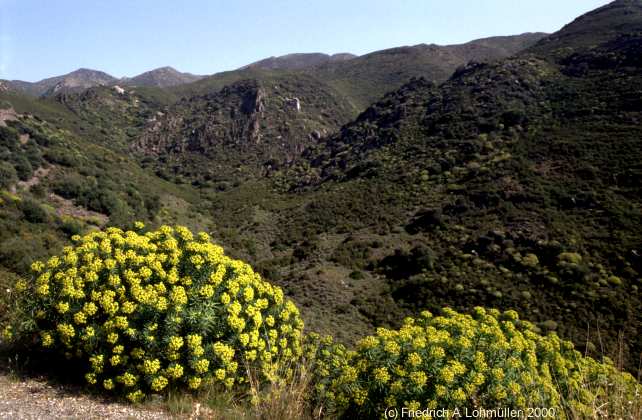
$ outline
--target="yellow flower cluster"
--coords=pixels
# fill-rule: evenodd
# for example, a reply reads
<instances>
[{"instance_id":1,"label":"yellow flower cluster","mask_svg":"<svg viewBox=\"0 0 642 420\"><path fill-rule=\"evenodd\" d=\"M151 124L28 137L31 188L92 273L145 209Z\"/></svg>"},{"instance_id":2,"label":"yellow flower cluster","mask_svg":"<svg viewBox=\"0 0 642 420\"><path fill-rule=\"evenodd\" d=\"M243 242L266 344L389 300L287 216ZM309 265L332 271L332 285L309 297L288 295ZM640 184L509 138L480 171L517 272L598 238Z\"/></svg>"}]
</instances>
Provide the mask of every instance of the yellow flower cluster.
<instances>
[{"instance_id":1,"label":"yellow flower cluster","mask_svg":"<svg viewBox=\"0 0 642 420\"><path fill-rule=\"evenodd\" d=\"M221 247L212 243L205 232L194 236L187 228L163 226L157 230L143 233L144 225L137 222L135 232L112 228L72 238L76 245L64 248L63 254L32 265L34 282L22 282L15 288L21 292L24 314L41 314L28 322L20 322L24 327L21 331L6 330L26 336L39 335L42 347L76 355L87 361L90 368L85 377L90 384L124 395L132 401L140 401L146 394L163 392L170 386L197 389L204 383L217 382L226 387L248 386L247 369L237 369L245 365L262 380L272 379L283 364L288 364L302 355L303 323L295 305L284 297L282 290L266 282L245 263L225 256Z\"/></svg>"},{"instance_id":2,"label":"yellow flower cluster","mask_svg":"<svg viewBox=\"0 0 642 420\"><path fill-rule=\"evenodd\" d=\"M584 357L573 349L572 343L561 340L555 335L542 336L534 332L533 325L519 319L514 311L503 312L476 308L473 315L466 315L444 308L442 316L436 316L424 311L419 319L407 319L399 330L378 329L376 335L366 337L359 342L355 351L348 351L341 345L332 343L331 339L311 334L306 345L306 354L314 363L317 397L323 404L339 413L347 411L365 418L377 418L388 407L406 407L451 408L467 406L500 407L524 409L530 406L557 408L557 415L563 417L565 412L590 412L595 397L583 391L588 383L605 385L616 380L627 384L632 399L638 385L631 375L618 372L612 365Z\"/></svg>"}]
</instances>

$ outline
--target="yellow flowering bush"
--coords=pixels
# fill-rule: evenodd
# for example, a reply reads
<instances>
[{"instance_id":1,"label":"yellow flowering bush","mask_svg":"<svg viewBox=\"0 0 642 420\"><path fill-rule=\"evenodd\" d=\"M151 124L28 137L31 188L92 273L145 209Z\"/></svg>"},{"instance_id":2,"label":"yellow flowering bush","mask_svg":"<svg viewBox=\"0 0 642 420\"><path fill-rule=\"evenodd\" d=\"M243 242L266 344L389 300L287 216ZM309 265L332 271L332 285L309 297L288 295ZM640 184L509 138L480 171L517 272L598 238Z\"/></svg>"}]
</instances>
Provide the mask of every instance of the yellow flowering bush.
<instances>
[{"instance_id":1,"label":"yellow flowering bush","mask_svg":"<svg viewBox=\"0 0 642 420\"><path fill-rule=\"evenodd\" d=\"M364 337L351 352L328 338L310 335L305 350L313 362L318 402L338 414L367 418L380 418L388 407L416 409L450 409L468 407L501 407L523 409L535 407L556 409L556 418L564 418L567 412L590 416L599 390L605 390L616 382L630 400L635 400L640 386L630 374L620 372L608 361L600 363L577 352L571 343L560 339L554 334L543 336L535 333L533 325L519 319L514 311L502 312L477 308L473 315L465 315L446 308L442 316L434 316L426 311L417 319L407 318L400 330L378 329L376 335Z\"/></svg>"},{"instance_id":2,"label":"yellow flowering bush","mask_svg":"<svg viewBox=\"0 0 642 420\"><path fill-rule=\"evenodd\" d=\"M22 319L8 329L14 339L37 337L41 347L67 354L74 354L87 364L86 380L94 386L125 395L134 402L151 393L161 393L169 387L196 389L206 383L219 383L228 388L247 386L248 368L254 378L271 381L282 365L301 356L303 323L295 305L285 297L281 289L266 282L245 263L225 256L221 247L212 243L205 232L194 236L187 228L163 226L159 230L142 233L143 226L138 223L136 232L110 228L73 239L75 246L65 248L63 254L32 265L34 280L23 285L20 300Z\"/></svg>"}]
</instances>

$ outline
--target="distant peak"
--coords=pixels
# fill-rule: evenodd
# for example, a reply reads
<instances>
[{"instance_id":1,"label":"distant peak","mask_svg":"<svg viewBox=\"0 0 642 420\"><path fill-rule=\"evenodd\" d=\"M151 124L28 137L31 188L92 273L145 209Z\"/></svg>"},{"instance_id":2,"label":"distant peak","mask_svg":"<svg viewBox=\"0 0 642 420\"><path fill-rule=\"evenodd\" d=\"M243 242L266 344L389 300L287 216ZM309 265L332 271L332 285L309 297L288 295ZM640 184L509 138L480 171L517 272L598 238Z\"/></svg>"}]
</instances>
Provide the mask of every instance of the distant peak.
<instances>
[{"instance_id":1,"label":"distant peak","mask_svg":"<svg viewBox=\"0 0 642 420\"><path fill-rule=\"evenodd\" d=\"M98 70L86 68L80 68L68 74L81 74L86 73L84 74L91 73L95 73L106 74L103 72Z\"/></svg>"},{"instance_id":2,"label":"distant peak","mask_svg":"<svg viewBox=\"0 0 642 420\"><path fill-rule=\"evenodd\" d=\"M174 72L179 73L179 71L174 68L170 66L163 66L150 71L157 71Z\"/></svg>"},{"instance_id":3,"label":"distant peak","mask_svg":"<svg viewBox=\"0 0 642 420\"><path fill-rule=\"evenodd\" d=\"M131 86L146 86L167 87L194 82L204 77L187 73L183 73L170 66L164 66L145 72L133 77L123 79L123 84Z\"/></svg>"}]
</instances>

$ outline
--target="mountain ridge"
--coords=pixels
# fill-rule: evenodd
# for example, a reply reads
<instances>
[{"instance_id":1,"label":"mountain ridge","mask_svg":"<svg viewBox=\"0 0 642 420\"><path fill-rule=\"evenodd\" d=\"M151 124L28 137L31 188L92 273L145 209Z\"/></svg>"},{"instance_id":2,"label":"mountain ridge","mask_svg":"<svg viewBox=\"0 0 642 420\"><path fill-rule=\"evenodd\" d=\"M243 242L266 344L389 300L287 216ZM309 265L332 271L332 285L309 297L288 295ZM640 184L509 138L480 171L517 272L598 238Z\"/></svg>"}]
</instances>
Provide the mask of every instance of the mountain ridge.
<instances>
[{"instance_id":1,"label":"mountain ridge","mask_svg":"<svg viewBox=\"0 0 642 420\"><path fill-rule=\"evenodd\" d=\"M84 68L80 68L69 73L44 79L34 82L28 82L17 80L6 80L2 83L9 89L20 91L35 96L50 96L62 91L77 91L98 86L113 85L165 87L169 87L184 83L189 83L199 80L205 76L194 75L190 73L182 73L169 66L165 66L142 73L133 77L116 78L102 71Z\"/></svg>"},{"instance_id":2,"label":"mountain ridge","mask_svg":"<svg viewBox=\"0 0 642 420\"><path fill-rule=\"evenodd\" d=\"M272 70L281 69L290 70L306 68L332 62L349 60L357 57L356 55L348 53L339 53L330 55L323 53L292 53L287 55L269 57L246 65L239 68L236 70L242 70L250 68L257 68L265 70Z\"/></svg>"},{"instance_id":3,"label":"mountain ridge","mask_svg":"<svg viewBox=\"0 0 642 420\"><path fill-rule=\"evenodd\" d=\"M639 26L638 17L642 11L642 0L617 0L582 15L567 24L557 32L541 40L525 51L535 54L543 54L553 59L560 60L573 53L584 52L599 44L603 43L623 33L640 30Z\"/></svg>"},{"instance_id":4,"label":"mountain ridge","mask_svg":"<svg viewBox=\"0 0 642 420\"><path fill-rule=\"evenodd\" d=\"M80 68L69 73L40 80L36 82L27 82L16 80L7 81L7 85L11 88L19 90L34 96L38 96L49 93L54 93L62 89L82 89L94 86L109 84L115 82L116 78L104 72L96 70L84 68Z\"/></svg>"},{"instance_id":5,"label":"mountain ridge","mask_svg":"<svg viewBox=\"0 0 642 420\"><path fill-rule=\"evenodd\" d=\"M180 72L169 66L157 68L132 77L117 78L98 70L81 68L67 74L48 78L35 82L28 82L17 80L4 80L2 86L35 96L52 95L62 90L79 90L102 85L117 85L171 88L193 83L209 77L251 70L276 71L280 70L317 71L316 75L340 90L346 82L346 77L333 80L338 73L345 72L351 84L364 74L348 75L355 70L349 66L342 70L340 65L361 59L368 63L378 57L390 57L395 54L415 56L426 63L416 63L413 68L400 74L395 80L393 87L397 87L406 79L428 69L437 80L445 80L457 66L464 64L470 60L485 60L511 55L541 38L545 34L536 32L510 36L501 36L477 39L466 43L441 46L433 44L422 44L375 51L359 57L349 53L339 53L330 55L322 53L295 53L277 57L270 57L243 66L238 69L209 76L196 75ZM358 90L366 92L377 92L357 100L359 109L384 93L367 83ZM377 83L384 82L391 83L387 80L389 71L384 70L384 75L377 76ZM384 59L380 65L391 65ZM361 97L364 93L358 92L356 96ZM355 63L357 68L364 63ZM435 54L435 58L430 58L430 54Z\"/></svg>"}]
</instances>

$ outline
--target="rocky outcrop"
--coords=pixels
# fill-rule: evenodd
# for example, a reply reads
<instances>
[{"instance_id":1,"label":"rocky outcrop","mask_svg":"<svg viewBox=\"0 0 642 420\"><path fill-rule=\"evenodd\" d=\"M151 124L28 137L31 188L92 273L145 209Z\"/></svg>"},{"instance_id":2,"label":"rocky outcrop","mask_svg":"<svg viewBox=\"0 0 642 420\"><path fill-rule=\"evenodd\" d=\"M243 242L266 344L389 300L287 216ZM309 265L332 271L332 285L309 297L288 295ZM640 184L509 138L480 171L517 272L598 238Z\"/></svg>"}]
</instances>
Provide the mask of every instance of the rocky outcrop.
<instances>
[{"instance_id":1,"label":"rocky outcrop","mask_svg":"<svg viewBox=\"0 0 642 420\"><path fill-rule=\"evenodd\" d=\"M285 103L288 108L297 112L301 112L301 106L300 99L295 97L296 98L286 98Z\"/></svg>"},{"instance_id":2,"label":"rocky outcrop","mask_svg":"<svg viewBox=\"0 0 642 420\"><path fill-rule=\"evenodd\" d=\"M242 109L248 116L248 122L247 131L249 140L255 143L259 143L261 139L260 126L260 122L265 108L264 99L265 93L263 89L259 88L254 92L250 92L243 100Z\"/></svg>"},{"instance_id":3,"label":"rocky outcrop","mask_svg":"<svg viewBox=\"0 0 642 420\"><path fill-rule=\"evenodd\" d=\"M224 87L220 91L186 98L166 110L163 115L156 115L147 121L148 125L131 147L138 153L165 162L178 162L177 167L181 172L190 170L213 171L211 177L226 178L226 173L237 174L240 166L247 172L264 173L265 168L274 168L299 156L306 147L315 142L310 133L316 132L319 137L324 133L335 130L346 121L347 105L338 101L330 89L313 78L289 75L283 78L265 83L254 80L243 80ZM305 109L300 105L306 103Z\"/></svg>"},{"instance_id":4,"label":"rocky outcrop","mask_svg":"<svg viewBox=\"0 0 642 420\"><path fill-rule=\"evenodd\" d=\"M4 121L8 121L17 120L19 116L11 106L10 108L6 109L4 109L0 108L0 127L6 126L6 122Z\"/></svg>"}]
</instances>

